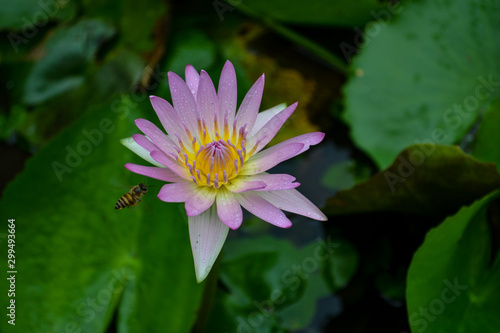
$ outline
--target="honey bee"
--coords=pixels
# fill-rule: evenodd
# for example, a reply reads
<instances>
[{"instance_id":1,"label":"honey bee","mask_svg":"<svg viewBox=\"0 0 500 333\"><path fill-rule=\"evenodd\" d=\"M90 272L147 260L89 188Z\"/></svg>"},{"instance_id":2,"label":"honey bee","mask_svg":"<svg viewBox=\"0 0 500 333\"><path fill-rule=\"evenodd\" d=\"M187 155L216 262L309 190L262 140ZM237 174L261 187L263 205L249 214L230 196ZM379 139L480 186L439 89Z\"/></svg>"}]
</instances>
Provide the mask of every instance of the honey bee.
<instances>
[{"instance_id":1,"label":"honey bee","mask_svg":"<svg viewBox=\"0 0 500 333\"><path fill-rule=\"evenodd\" d=\"M115 210L116 208L118 210L123 208L138 205L136 204L141 201L140 198L146 194L148 190L148 186L143 183L141 183L131 188L129 192L124 194L118 201L115 206Z\"/></svg>"}]
</instances>

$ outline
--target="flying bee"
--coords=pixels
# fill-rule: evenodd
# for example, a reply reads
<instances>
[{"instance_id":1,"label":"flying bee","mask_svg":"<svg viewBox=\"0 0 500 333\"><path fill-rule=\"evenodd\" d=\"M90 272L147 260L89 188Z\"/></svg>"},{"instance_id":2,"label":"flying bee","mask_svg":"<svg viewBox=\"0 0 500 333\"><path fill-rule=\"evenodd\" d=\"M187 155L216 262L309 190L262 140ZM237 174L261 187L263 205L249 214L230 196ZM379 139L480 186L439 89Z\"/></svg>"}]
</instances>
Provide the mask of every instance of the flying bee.
<instances>
[{"instance_id":1,"label":"flying bee","mask_svg":"<svg viewBox=\"0 0 500 333\"><path fill-rule=\"evenodd\" d=\"M118 201L115 206L115 210L116 208L118 210L123 208L138 205L136 204L141 201L140 199L146 194L148 190L148 186L143 183L141 183L131 188L129 192L124 194Z\"/></svg>"}]
</instances>

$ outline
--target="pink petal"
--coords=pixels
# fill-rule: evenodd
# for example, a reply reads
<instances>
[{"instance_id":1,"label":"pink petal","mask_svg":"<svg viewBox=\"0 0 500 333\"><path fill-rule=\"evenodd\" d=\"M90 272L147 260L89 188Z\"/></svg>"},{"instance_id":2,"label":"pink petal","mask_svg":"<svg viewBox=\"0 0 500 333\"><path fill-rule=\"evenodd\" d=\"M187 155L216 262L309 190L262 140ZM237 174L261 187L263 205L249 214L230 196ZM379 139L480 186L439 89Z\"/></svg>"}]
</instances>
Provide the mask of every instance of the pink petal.
<instances>
[{"instance_id":1,"label":"pink petal","mask_svg":"<svg viewBox=\"0 0 500 333\"><path fill-rule=\"evenodd\" d=\"M149 153L156 150L160 150L155 144L144 135L140 134L134 134L132 137L134 141L138 144L143 148L147 150Z\"/></svg>"},{"instance_id":2,"label":"pink petal","mask_svg":"<svg viewBox=\"0 0 500 333\"><path fill-rule=\"evenodd\" d=\"M185 129L179 117L173 107L165 100L159 97L155 96L150 96L150 100L153 107L162 125L166 131L172 139L174 143L177 143L177 134L182 139L183 143L188 147L191 143Z\"/></svg>"},{"instance_id":3,"label":"pink petal","mask_svg":"<svg viewBox=\"0 0 500 333\"><path fill-rule=\"evenodd\" d=\"M255 123L250 134L250 137L254 136L263 126L269 122L271 118L272 118L277 114L282 111L286 108L286 105L287 104L283 103L264 111L259 112L256 119Z\"/></svg>"},{"instance_id":4,"label":"pink petal","mask_svg":"<svg viewBox=\"0 0 500 333\"><path fill-rule=\"evenodd\" d=\"M236 198L234 194L222 187L217 192L216 200L217 208L218 215L221 221L230 228L234 230L239 228L242 223L243 217L243 213L241 207Z\"/></svg>"},{"instance_id":5,"label":"pink petal","mask_svg":"<svg viewBox=\"0 0 500 333\"><path fill-rule=\"evenodd\" d=\"M240 173L242 175L250 175L259 173L265 171L287 159L291 158L309 149L310 146L317 144L323 140L325 134L320 132L314 132L295 137L277 144L274 146L252 156L244 165ZM301 149L297 150L298 145L302 145Z\"/></svg>"},{"instance_id":6,"label":"pink petal","mask_svg":"<svg viewBox=\"0 0 500 333\"><path fill-rule=\"evenodd\" d=\"M229 229L218 217L216 208L213 206L200 215L192 217L188 217L189 223L189 229L191 245L194 259L195 272L198 283L202 282L206 278L210 271L222 248L228 233Z\"/></svg>"},{"instance_id":7,"label":"pink petal","mask_svg":"<svg viewBox=\"0 0 500 333\"><path fill-rule=\"evenodd\" d=\"M150 155L155 161L163 165L171 170L180 177L185 179L191 181L190 175L188 170L182 166L176 161L175 161L169 157L164 153L160 151L154 151L150 153Z\"/></svg>"},{"instance_id":8,"label":"pink petal","mask_svg":"<svg viewBox=\"0 0 500 333\"><path fill-rule=\"evenodd\" d=\"M219 110L219 122L221 129L224 125L224 123L226 112L227 114L227 121L229 129L231 129L234 121L236 111L237 99L237 82L236 75L234 67L228 59L225 64L222 70L219 82L218 88Z\"/></svg>"},{"instance_id":9,"label":"pink petal","mask_svg":"<svg viewBox=\"0 0 500 333\"><path fill-rule=\"evenodd\" d=\"M204 120L207 127L208 132L212 138L215 138L215 130L219 132L219 129L214 129L214 123L215 115L219 116L219 104L216 92L212 81L208 74L202 69L200 76L200 78L197 96L197 102L202 119ZM219 124L220 122L219 118L218 120Z\"/></svg>"},{"instance_id":10,"label":"pink petal","mask_svg":"<svg viewBox=\"0 0 500 333\"><path fill-rule=\"evenodd\" d=\"M325 135L325 133L319 132L313 132L311 133L303 134L284 141L276 145L277 146L281 145L285 146L291 143L300 143L304 144L304 145L303 149L297 154L300 154L307 150L308 150L311 145L315 145L319 143L324 139Z\"/></svg>"},{"instance_id":11,"label":"pink petal","mask_svg":"<svg viewBox=\"0 0 500 333\"><path fill-rule=\"evenodd\" d=\"M283 228L287 228L291 227L292 223L285 215L282 211L255 193L253 192L244 192L246 193L237 194L236 197L239 203L247 210L251 213L265 221L279 227Z\"/></svg>"},{"instance_id":12,"label":"pink petal","mask_svg":"<svg viewBox=\"0 0 500 333\"><path fill-rule=\"evenodd\" d=\"M223 185L230 191L234 193L239 193L256 190L258 189L262 189L266 187L265 183L261 181L248 181L239 177L230 180L227 184Z\"/></svg>"},{"instance_id":13,"label":"pink petal","mask_svg":"<svg viewBox=\"0 0 500 333\"><path fill-rule=\"evenodd\" d=\"M250 138L247 146L247 150L251 151L255 145L258 145L254 153L258 152L268 144L280 129L284 123L295 110L298 103L296 102L285 109L273 117L254 135Z\"/></svg>"},{"instance_id":14,"label":"pink petal","mask_svg":"<svg viewBox=\"0 0 500 333\"><path fill-rule=\"evenodd\" d=\"M280 209L308 217L315 220L326 221L327 217L310 201L304 196L296 190L292 189L293 190L288 190L268 192L258 192L257 194L272 204Z\"/></svg>"},{"instance_id":15,"label":"pink petal","mask_svg":"<svg viewBox=\"0 0 500 333\"><path fill-rule=\"evenodd\" d=\"M163 185L159 193L158 194L158 198L163 201L168 202L186 202L190 197L194 195L194 194L199 187L193 183L185 181L183 182L175 183Z\"/></svg>"},{"instance_id":16,"label":"pink petal","mask_svg":"<svg viewBox=\"0 0 500 333\"><path fill-rule=\"evenodd\" d=\"M290 143L286 145L278 144L259 153L253 156L247 161L244 164L239 174L242 175L253 175L261 173L266 171L280 163L297 155L301 151L303 150L304 144L300 143Z\"/></svg>"},{"instance_id":17,"label":"pink petal","mask_svg":"<svg viewBox=\"0 0 500 333\"><path fill-rule=\"evenodd\" d=\"M153 167L145 166L129 163L125 164L125 168L132 172L152 178L169 182L181 182L185 180L178 176L173 172L170 169L158 167Z\"/></svg>"},{"instance_id":18,"label":"pink petal","mask_svg":"<svg viewBox=\"0 0 500 333\"><path fill-rule=\"evenodd\" d=\"M194 134L197 129L197 118L198 120L197 105L195 99L191 91L185 82L176 74L170 71L168 74L169 85L172 97L173 104L176 111L180 119L187 125L189 130Z\"/></svg>"},{"instance_id":19,"label":"pink petal","mask_svg":"<svg viewBox=\"0 0 500 333\"><path fill-rule=\"evenodd\" d=\"M246 124L246 130L251 132L255 122L259 110L263 92L265 78L264 73L254 84L250 89L243 100L238 110L236 119L236 128L237 130Z\"/></svg>"},{"instance_id":20,"label":"pink petal","mask_svg":"<svg viewBox=\"0 0 500 333\"><path fill-rule=\"evenodd\" d=\"M217 190L212 187L206 186L198 186L198 188L194 194L186 201L185 206L186 212L188 216L194 216L198 215L202 213L212 206L213 202L214 203L217 192Z\"/></svg>"},{"instance_id":21,"label":"pink petal","mask_svg":"<svg viewBox=\"0 0 500 333\"><path fill-rule=\"evenodd\" d=\"M135 123L137 126L154 144L157 147L167 154L171 152L175 153L174 145L172 141L168 138L166 134L161 131L158 127L149 121L145 119L136 119Z\"/></svg>"},{"instance_id":22,"label":"pink petal","mask_svg":"<svg viewBox=\"0 0 500 333\"><path fill-rule=\"evenodd\" d=\"M269 174L263 173L265 174L261 174L249 176L239 176L246 181L255 181L264 182L266 185L266 187L259 189L255 189L255 191L272 191L293 189L301 185L300 183L294 182L296 178L290 175L284 174Z\"/></svg>"},{"instance_id":23,"label":"pink petal","mask_svg":"<svg viewBox=\"0 0 500 333\"><path fill-rule=\"evenodd\" d=\"M187 65L185 69L185 73L186 83L194 97L196 101L196 98L198 89L199 81L200 76L199 75L195 68L191 65Z\"/></svg>"}]
</instances>

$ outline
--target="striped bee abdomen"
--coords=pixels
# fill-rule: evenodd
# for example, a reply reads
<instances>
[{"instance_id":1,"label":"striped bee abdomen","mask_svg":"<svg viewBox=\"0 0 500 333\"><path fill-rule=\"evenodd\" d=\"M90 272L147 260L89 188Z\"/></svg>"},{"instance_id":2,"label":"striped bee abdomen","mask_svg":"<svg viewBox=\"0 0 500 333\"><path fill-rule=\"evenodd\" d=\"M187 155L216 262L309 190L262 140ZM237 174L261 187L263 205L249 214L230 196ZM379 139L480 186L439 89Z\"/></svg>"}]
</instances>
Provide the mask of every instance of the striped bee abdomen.
<instances>
[{"instance_id":1,"label":"striped bee abdomen","mask_svg":"<svg viewBox=\"0 0 500 333\"><path fill-rule=\"evenodd\" d=\"M136 205L136 201L134 197L129 193L126 193L119 199L115 206L115 209L123 209L123 208Z\"/></svg>"}]
</instances>

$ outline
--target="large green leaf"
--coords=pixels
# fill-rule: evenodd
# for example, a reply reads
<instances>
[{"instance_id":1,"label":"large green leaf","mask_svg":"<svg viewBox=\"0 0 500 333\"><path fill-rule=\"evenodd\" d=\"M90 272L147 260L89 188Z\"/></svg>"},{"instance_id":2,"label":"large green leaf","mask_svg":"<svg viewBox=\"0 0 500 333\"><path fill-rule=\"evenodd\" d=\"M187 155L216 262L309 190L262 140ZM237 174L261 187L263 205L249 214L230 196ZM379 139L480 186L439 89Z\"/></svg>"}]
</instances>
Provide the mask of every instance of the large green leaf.
<instances>
[{"instance_id":1,"label":"large green leaf","mask_svg":"<svg viewBox=\"0 0 500 333\"><path fill-rule=\"evenodd\" d=\"M221 270L221 280L227 289L219 289L216 296L215 308L212 312L207 332L283 332L307 327L315 313L317 300L328 295L328 289L321 275L322 267L327 274L329 286L335 291L344 286L352 277L357 268L357 254L351 245L345 241L320 239L298 249L286 241L265 236L256 238L228 241L225 247Z\"/></svg>"},{"instance_id":2,"label":"large green leaf","mask_svg":"<svg viewBox=\"0 0 500 333\"><path fill-rule=\"evenodd\" d=\"M412 145L399 154L395 160L386 170L382 171L363 183L360 183L348 190L341 191L328 200L325 210L327 214L338 215L358 213L383 212L396 212L423 215L444 215L453 213L463 205L468 204L494 190L500 188L500 176L494 164L481 162L466 154L459 148L455 146L445 146L429 144Z\"/></svg>"},{"instance_id":3,"label":"large green leaf","mask_svg":"<svg viewBox=\"0 0 500 333\"><path fill-rule=\"evenodd\" d=\"M500 135L497 134L500 127L500 98L497 98L491 105L490 111L486 113L478 129L474 144L473 145L473 155L480 160L490 162L494 162L496 165L498 170L500 171Z\"/></svg>"},{"instance_id":4,"label":"large green leaf","mask_svg":"<svg viewBox=\"0 0 500 333\"><path fill-rule=\"evenodd\" d=\"M76 10L76 4L74 1L62 0L20 0L16 1L0 0L0 7L0 30L7 28L15 29L18 31L9 33L8 38L16 40L20 38L22 43L27 42L32 38L51 21L56 20L67 20L72 18Z\"/></svg>"},{"instance_id":5,"label":"large green leaf","mask_svg":"<svg viewBox=\"0 0 500 333\"><path fill-rule=\"evenodd\" d=\"M288 23L316 25L351 26L364 25L366 22L377 19L371 11L377 15L381 9L389 6L374 0L365 0L353 2L347 2L340 0L311 0L306 2L298 0L289 1L285 0L271 1L259 0L247 1L225 0L230 4L234 4L237 9L240 4L248 7L253 11L265 17ZM219 17L223 19L223 14L225 7L221 6L214 2L214 7L220 12Z\"/></svg>"},{"instance_id":6,"label":"large green leaf","mask_svg":"<svg viewBox=\"0 0 500 333\"><path fill-rule=\"evenodd\" d=\"M54 33L44 46L46 54L42 59L35 64L26 81L24 95L24 102L28 104L34 104L43 102L51 98L80 86L83 82L89 66L92 62L96 53L103 42L112 37L115 32L114 28L108 24L98 20L83 20L72 26L60 28Z\"/></svg>"},{"instance_id":7,"label":"large green leaf","mask_svg":"<svg viewBox=\"0 0 500 333\"><path fill-rule=\"evenodd\" d=\"M455 332L459 333L472 332L497 332L500 325L498 310L500 306L500 257L498 253L498 246L492 243L492 232L489 225L490 217L498 222L498 206L495 213L490 216L488 209L490 205L498 205L499 193L495 193L461 210L454 216L448 218L439 226L428 233L423 244L415 254L408 273L407 292L408 313L412 332Z\"/></svg>"},{"instance_id":8,"label":"large green leaf","mask_svg":"<svg viewBox=\"0 0 500 333\"><path fill-rule=\"evenodd\" d=\"M97 18L111 22L120 32L120 43L127 49L137 52L147 52L152 50L155 45L154 36L157 35L157 39L163 42L160 35L154 31L156 27L158 32L164 31L163 22L160 22L161 17L167 14L167 9L166 3L153 0L142 1L126 0L83 0L82 4L86 15L90 17Z\"/></svg>"},{"instance_id":9,"label":"large green leaf","mask_svg":"<svg viewBox=\"0 0 500 333\"><path fill-rule=\"evenodd\" d=\"M116 312L118 332L188 332L194 320L201 295L201 286L196 284L186 219L177 205L163 203L155 197L162 183L146 179L147 184L154 185L138 206L116 211L113 205L130 187L146 180L123 168L125 162L141 161L119 143L119 139L137 132L132 120L138 116L138 110L151 108L147 96L136 95L132 98L125 97L90 111L38 153L28 162L23 173L7 187L0 202L1 220L6 223L8 218L16 218L16 296L16 328L18 332L87 332L105 332ZM10 325L3 319L0 324L0 331L5 332ZM9 290L5 277L0 284L1 290ZM5 294L1 302L5 310L8 300ZM6 250L3 238L1 247Z\"/></svg>"},{"instance_id":10,"label":"large green leaf","mask_svg":"<svg viewBox=\"0 0 500 333\"><path fill-rule=\"evenodd\" d=\"M500 44L497 37L500 32L500 2L492 0L455 1L424 1L405 3L403 9L389 24L383 22L370 25L365 32L361 53L352 63L355 75L351 77L345 88L346 104L345 119L352 129L352 137L359 147L368 153L381 168L386 168L402 149L414 143L429 142L440 144L459 143L484 109L488 107L490 99L497 93L500 82L500 66L497 60L500 56Z\"/></svg>"}]
</instances>

